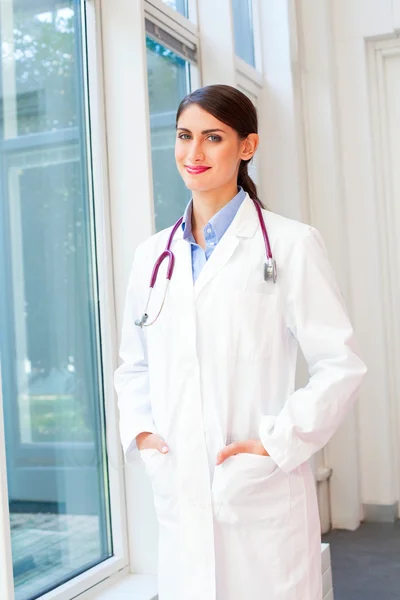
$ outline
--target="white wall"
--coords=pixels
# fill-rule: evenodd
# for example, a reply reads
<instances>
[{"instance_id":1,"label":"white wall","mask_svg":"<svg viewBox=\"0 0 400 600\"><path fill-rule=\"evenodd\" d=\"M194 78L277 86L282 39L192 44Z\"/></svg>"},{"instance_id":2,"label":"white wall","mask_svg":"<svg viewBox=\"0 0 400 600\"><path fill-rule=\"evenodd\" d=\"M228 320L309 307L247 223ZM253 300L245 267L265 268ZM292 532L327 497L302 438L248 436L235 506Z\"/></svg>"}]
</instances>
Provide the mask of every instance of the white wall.
<instances>
[{"instance_id":1,"label":"white wall","mask_svg":"<svg viewBox=\"0 0 400 600\"><path fill-rule=\"evenodd\" d=\"M396 354L396 349L386 334L399 324L391 321L385 305L387 296L391 294L390 282L384 268L390 260L390 272L396 273L398 265L395 255L387 255L385 244L386 233L380 229L379 223L385 220L384 192L377 186L383 166L378 158L384 150L374 135L372 124L377 117L380 122L382 117L373 101L374 94L384 95L392 111L395 105L392 96L386 96L388 82L400 77L400 68L397 62L397 74L385 74L381 81L374 83L370 82L368 70L378 58L376 51L368 52L368 43L372 47L378 37L395 38L395 9L400 3L387 0L348 1L338 0L332 4L332 11L338 91L338 118L336 122L339 134L345 208L349 234L349 271L352 284L353 314L363 352L370 371L358 408L358 420L361 497L364 504L390 505L398 501L397 458L399 450L394 409L399 400L399 387L389 385L394 374L388 357ZM390 160L398 161L400 157L392 146ZM397 200L393 194L387 199L392 208ZM383 129L388 125L381 123ZM397 371L399 366L392 366Z\"/></svg>"},{"instance_id":2,"label":"white wall","mask_svg":"<svg viewBox=\"0 0 400 600\"><path fill-rule=\"evenodd\" d=\"M320 230L324 238L358 336L361 352L369 367L369 373L356 406L317 461L319 465L326 464L334 469L330 484L332 521L335 527L355 528L364 516L391 517L399 498L400 379L398 365L400 360L399 321L396 310L400 300L400 288L397 280L400 231L400 205L399 160L400 57L399 52L400 0L270 0L261 4L264 86L260 114L263 132L260 161L263 193L270 208L288 216L310 222Z\"/></svg>"},{"instance_id":3,"label":"white wall","mask_svg":"<svg viewBox=\"0 0 400 600\"><path fill-rule=\"evenodd\" d=\"M359 524L360 504L368 508L382 506L381 515L388 515L399 498L398 475L400 382L397 373L400 356L398 334L400 327L396 311L400 298L398 278L400 215L395 209L400 195L398 173L399 152L398 134L400 95L399 41L376 41L383 37L395 39L395 29L399 27L400 3L396 0L289 0L290 39L284 42L286 31L282 22L275 21L275 35L266 40L268 96L266 106L270 114L270 130L278 151L275 156L272 146L265 152L267 184L274 194L273 209L289 215L311 221L323 234L357 332L362 354L369 367L369 373L361 393L358 405L326 448L325 462L334 469L331 484L333 526L353 528ZM273 21L283 14L286 3L266 2L267 19ZM281 181L282 177L291 178L291 183Z\"/></svg>"}]
</instances>

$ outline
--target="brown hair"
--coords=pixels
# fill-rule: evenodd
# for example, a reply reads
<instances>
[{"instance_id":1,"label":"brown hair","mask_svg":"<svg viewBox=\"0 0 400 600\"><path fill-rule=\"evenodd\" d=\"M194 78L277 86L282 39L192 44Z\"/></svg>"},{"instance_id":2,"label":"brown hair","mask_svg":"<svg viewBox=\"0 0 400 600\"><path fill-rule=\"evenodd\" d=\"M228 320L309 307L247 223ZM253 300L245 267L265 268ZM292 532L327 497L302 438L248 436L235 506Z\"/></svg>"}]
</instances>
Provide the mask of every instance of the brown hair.
<instances>
[{"instance_id":1,"label":"brown hair","mask_svg":"<svg viewBox=\"0 0 400 600\"><path fill-rule=\"evenodd\" d=\"M185 109L192 104L197 105L222 122L226 124L236 131L240 139L246 139L250 133L258 133L258 121L256 108L247 96L232 86L219 84L206 86L198 89L186 96L181 102L178 108L176 118L176 126L178 123L179 118ZM249 195L254 200L264 209L264 206L258 197L256 185L248 174L248 164L250 160L241 160L239 167L237 184L243 188Z\"/></svg>"}]
</instances>

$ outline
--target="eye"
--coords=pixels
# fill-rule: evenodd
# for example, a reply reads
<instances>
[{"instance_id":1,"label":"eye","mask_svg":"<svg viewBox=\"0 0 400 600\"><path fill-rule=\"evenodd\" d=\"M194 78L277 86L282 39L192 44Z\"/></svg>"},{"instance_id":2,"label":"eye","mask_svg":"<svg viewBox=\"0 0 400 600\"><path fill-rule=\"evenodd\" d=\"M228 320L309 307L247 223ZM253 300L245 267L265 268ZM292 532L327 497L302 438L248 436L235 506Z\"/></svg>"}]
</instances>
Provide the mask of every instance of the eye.
<instances>
[{"instance_id":1,"label":"eye","mask_svg":"<svg viewBox=\"0 0 400 600\"><path fill-rule=\"evenodd\" d=\"M208 136L208 139L213 142L219 142L223 139L220 136L216 135L212 135Z\"/></svg>"},{"instance_id":2,"label":"eye","mask_svg":"<svg viewBox=\"0 0 400 600\"><path fill-rule=\"evenodd\" d=\"M180 133L179 135L178 133L178 138L184 140L190 139L190 135L186 133Z\"/></svg>"}]
</instances>

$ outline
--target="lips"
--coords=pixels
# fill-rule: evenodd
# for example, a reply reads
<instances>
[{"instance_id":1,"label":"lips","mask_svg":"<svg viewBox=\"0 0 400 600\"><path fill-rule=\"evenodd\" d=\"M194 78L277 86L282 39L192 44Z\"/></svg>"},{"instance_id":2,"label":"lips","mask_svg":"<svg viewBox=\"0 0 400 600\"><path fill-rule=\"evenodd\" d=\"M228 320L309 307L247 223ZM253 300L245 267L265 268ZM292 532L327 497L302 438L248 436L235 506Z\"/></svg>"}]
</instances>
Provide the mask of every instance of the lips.
<instances>
[{"instance_id":1,"label":"lips","mask_svg":"<svg viewBox=\"0 0 400 600\"><path fill-rule=\"evenodd\" d=\"M185 165L185 167L186 171L190 174L197 175L201 174L209 170L211 167L202 166L198 166L194 167L194 166Z\"/></svg>"}]
</instances>

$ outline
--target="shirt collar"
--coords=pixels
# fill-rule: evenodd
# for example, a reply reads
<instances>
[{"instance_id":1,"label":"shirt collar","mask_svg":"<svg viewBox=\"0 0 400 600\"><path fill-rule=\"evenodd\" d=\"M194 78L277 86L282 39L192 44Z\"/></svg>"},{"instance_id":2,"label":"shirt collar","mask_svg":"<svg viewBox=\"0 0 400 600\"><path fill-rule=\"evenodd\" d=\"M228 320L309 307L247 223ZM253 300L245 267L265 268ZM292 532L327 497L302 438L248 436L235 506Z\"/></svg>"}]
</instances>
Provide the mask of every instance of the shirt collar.
<instances>
[{"instance_id":1,"label":"shirt collar","mask_svg":"<svg viewBox=\"0 0 400 600\"><path fill-rule=\"evenodd\" d=\"M246 193L241 186L236 196L213 216L207 224L204 229L211 227L218 243L232 222L239 208L246 196ZM183 233L183 239L190 241L194 241L192 230L192 201L191 199L185 210L182 223Z\"/></svg>"}]
</instances>

